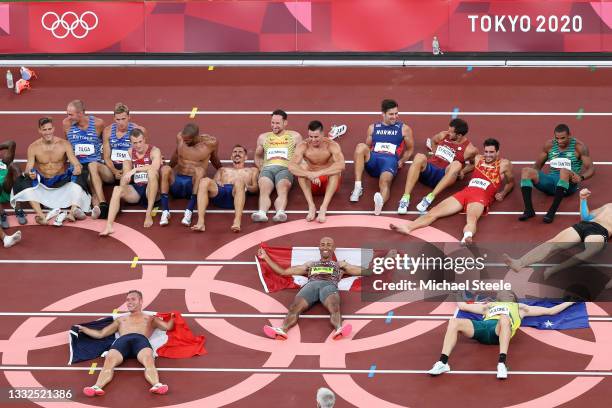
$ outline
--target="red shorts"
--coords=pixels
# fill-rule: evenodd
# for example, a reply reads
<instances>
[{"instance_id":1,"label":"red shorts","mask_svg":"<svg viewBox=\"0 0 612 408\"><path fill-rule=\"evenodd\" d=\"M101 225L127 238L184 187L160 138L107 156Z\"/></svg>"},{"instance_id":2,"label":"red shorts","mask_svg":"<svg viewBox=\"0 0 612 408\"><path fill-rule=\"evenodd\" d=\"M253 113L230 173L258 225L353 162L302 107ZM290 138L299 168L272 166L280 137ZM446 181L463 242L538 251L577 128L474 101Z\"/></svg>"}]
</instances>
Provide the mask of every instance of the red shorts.
<instances>
[{"instance_id":1,"label":"red shorts","mask_svg":"<svg viewBox=\"0 0 612 408\"><path fill-rule=\"evenodd\" d=\"M320 186L316 185L311 182L311 191L313 195L324 195L326 190L329 179L329 176L320 176L319 178L320 182ZM341 176L338 181L338 183L335 192L338 192L341 182Z\"/></svg>"},{"instance_id":2,"label":"red shorts","mask_svg":"<svg viewBox=\"0 0 612 408\"><path fill-rule=\"evenodd\" d=\"M476 202L477 203L481 203L485 208L485 212L487 212L489 207L494 199L494 195L480 188L476 187L467 187L462 190L454 194L453 197L460 202L463 208L463 212L466 212L468 204Z\"/></svg>"}]
</instances>

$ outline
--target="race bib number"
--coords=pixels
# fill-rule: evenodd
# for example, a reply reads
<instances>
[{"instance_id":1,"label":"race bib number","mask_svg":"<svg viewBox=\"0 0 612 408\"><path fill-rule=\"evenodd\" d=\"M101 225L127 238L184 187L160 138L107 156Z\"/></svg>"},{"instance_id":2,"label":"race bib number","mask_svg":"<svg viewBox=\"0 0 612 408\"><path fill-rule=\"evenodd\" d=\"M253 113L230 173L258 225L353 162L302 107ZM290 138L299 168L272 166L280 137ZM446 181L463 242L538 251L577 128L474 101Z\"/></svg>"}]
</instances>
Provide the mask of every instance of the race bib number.
<instances>
[{"instance_id":1,"label":"race bib number","mask_svg":"<svg viewBox=\"0 0 612 408\"><path fill-rule=\"evenodd\" d=\"M144 184L148 183L148 173L146 172L136 172L134 175L134 182L137 184Z\"/></svg>"},{"instance_id":2,"label":"race bib number","mask_svg":"<svg viewBox=\"0 0 612 408\"><path fill-rule=\"evenodd\" d=\"M74 148L75 155L78 156L87 156L91 155L95 153L95 146L92 144L76 144Z\"/></svg>"},{"instance_id":3,"label":"race bib number","mask_svg":"<svg viewBox=\"0 0 612 408\"><path fill-rule=\"evenodd\" d=\"M480 178L472 178L469 183L469 187L475 187L480 188L484 190L486 190L489 186L491 184L490 181L485 180Z\"/></svg>"},{"instance_id":4,"label":"race bib number","mask_svg":"<svg viewBox=\"0 0 612 408\"><path fill-rule=\"evenodd\" d=\"M567 158L556 158L550 161L550 166L555 169L565 169L571 171L571 160Z\"/></svg>"},{"instance_id":5,"label":"race bib number","mask_svg":"<svg viewBox=\"0 0 612 408\"><path fill-rule=\"evenodd\" d=\"M374 147L374 152L380 153L391 154L395 154L396 152L397 146L394 144L386 142L377 142Z\"/></svg>"},{"instance_id":6,"label":"race bib number","mask_svg":"<svg viewBox=\"0 0 612 408\"><path fill-rule=\"evenodd\" d=\"M488 316L491 317L499 315L505 315L509 316L510 314L510 310L508 306L505 306L501 305L499 306L494 306L490 308L488 312Z\"/></svg>"},{"instance_id":7,"label":"race bib number","mask_svg":"<svg viewBox=\"0 0 612 408\"><path fill-rule=\"evenodd\" d=\"M311 276L312 275L321 274L333 274L334 270L334 268L332 267L326 267L320 266L322 267L312 267L310 271Z\"/></svg>"},{"instance_id":8,"label":"race bib number","mask_svg":"<svg viewBox=\"0 0 612 408\"><path fill-rule=\"evenodd\" d=\"M281 158L287 160L288 160L288 148L268 148L266 152L266 159L269 160L275 158Z\"/></svg>"},{"instance_id":9,"label":"race bib number","mask_svg":"<svg viewBox=\"0 0 612 408\"><path fill-rule=\"evenodd\" d=\"M437 147L435 154L435 156L439 157L451 164L455 157L455 151L449 147L444 145L442 145Z\"/></svg>"},{"instance_id":10,"label":"race bib number","mask_svg":"<svg viewBox=\"0 0 612 408\"><path fill-rule=\"evenodd\" d=\"M130 158L127 151L126 150L112 149L111 156L111 160L115 162L121 162L126 160L130 160Z\"/></svg>"}]
</instances>

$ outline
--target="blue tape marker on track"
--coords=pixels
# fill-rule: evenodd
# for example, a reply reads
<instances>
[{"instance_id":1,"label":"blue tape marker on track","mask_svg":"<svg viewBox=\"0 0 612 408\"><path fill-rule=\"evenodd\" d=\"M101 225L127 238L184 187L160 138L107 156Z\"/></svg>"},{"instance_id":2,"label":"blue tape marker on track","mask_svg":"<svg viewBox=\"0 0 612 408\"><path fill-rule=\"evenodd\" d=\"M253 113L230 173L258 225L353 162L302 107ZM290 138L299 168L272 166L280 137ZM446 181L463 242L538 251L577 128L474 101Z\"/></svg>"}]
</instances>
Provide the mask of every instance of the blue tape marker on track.
<instances>
[{"instance_id":1,"label":"blue tape marker on track","mask_svg":"<svg viewBox=\"0 0 612 408\"><path fill-rule=\"evenodd\" d=\"M459 109L460 108L456 107L454 108L453 109L452 118L454 119L458 117Z\"/></svg>"},{"instance_id":2,"label":"blue tape marker on track","mask_svg":"<svg viewBox=\"0 0 612 408\"><path fill-rule=\"evenodd\" d=\"M368 378L373 378L375 374L376 366L374 363L370 368L370 372L368 374Z\"/></svg>"},{"instance_id":3,"label":"blue tape marker on track","mask_svg":"<svg viewBox=\"0 0 612 408\"><path fill-rule=\"evenodd\" d=\"M467 66L467 69L465 69L469 72L471 72L473 70L473 66Z\"/></svg>"},{"instance_id":4,"label":"blue tape marker on track","mask_svg":"<svg viewBox=\"0 0 612 408\"><path fill-rule=\"evenodd\" d=\"M386 325L387 324L391 323L393 315L394 315L394 311L390 311L387 315L387 317L385 321Z\"/></svg>"}]
</instances>

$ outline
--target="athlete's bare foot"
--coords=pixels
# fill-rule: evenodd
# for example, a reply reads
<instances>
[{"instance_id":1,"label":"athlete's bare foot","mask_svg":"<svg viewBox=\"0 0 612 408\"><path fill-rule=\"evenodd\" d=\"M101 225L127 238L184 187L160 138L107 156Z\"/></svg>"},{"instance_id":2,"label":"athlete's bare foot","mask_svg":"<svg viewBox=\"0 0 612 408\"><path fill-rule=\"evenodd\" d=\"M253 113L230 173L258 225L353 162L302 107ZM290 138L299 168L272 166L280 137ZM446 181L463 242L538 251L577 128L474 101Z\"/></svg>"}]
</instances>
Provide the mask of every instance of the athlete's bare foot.
<instances>
[{"instance_id":1,"label":"athlete's bare foot","mask_svg":"<svg viewBox=\"0 0 612 408\"><path fill-rule=\"evenodd\" d=\"M326 210L320 209L318 213L317 220L317 222L322 223L326 222Z\"/></svg>"},{"instance_id":2,"label":"athlete's bare foot","mask_svg":"<svg viewBox=\"0 0 612 408\"><path fill-rule=\"evenodd\" d=\"M76 218L71 210L67 215L66 218L69 222L76 222Z\"/></svg>"},{"instance_id":3,"label":"athlete's bare foot","mask_svg":"<svg viewBox=\"0 0 612 408\"><path fill-rule=\"evenodd\" d=\"M151 215L146 215L145 218L144 225L143 223L144 228L150 228L153 224L153 219Z\"/></svg>"},{"instance_id":4,"label":"athlete's bare foot","mask_svg":"<svg viewBox=\"0 0 612 408\"><path fill-rule=\"evenodd\" d=\"M204 223L202 223L198 222L198 223L192 226L191 229L191 230L200 232L204 232L205 231L205 227Z\"/></svg>"},{"instance_id":5,"label":"athlete's bare foot","mask_svg":"<svg viewBox=\"0 0 612 408\"><path fill-rule=\"evenodd\" d=\"M241 227L240 222L236 222L230 227L231 231L235 233L239 233L241 231Z\"/></svg>"},{"instance_id":6,"label":"athlete's bare foot","mask_svg":"<svg viewBox=\"0 0 612 408\"><path fill-rule=\"evenodd\" d=\"M48 225L45 219L45 216L42 216L39 215L35 216L35 222L40 225Z\"/></svg>"},{"instance_id":7,"label":"athlete's bare foot","mask_svg":"<svg viewBox=\"0 0 612 408\"><path fill-rule=\"evenodd\" d=\"M111 235L114 232L112 226L107 224L106 228L101 232L100 231L99 236L103 237Z\"/></svg>"},{"instance_id":8,"label":"athlete's bare foot","mask_svg":"<svg viewBox=\"0 0 612 408\"><path fill-rule=\"evenodd\" d=\"M391 230L392 230L401 234L408 235L410 234L410 230L407 224L398 225L392 224L389 225L389 226Z\"/></svg>"},{"instance_id":9,"label":"athlete's bare foot","mask_svg":"<svg viewBox=\"0 0 612 408\"><path fill-rule=\"evenodd\" d=\"M512 258L508 255L507 254L503 254L503 259L505 264L509 266L510 268L516 272L519 272L522 268L522 266L518 260Z\"/></svg>"},{"instance_id":10,"label":"athlete's bare foot","mask_svg":"<svg viewBox=\"0 0 612 408\"><path fill-rule=\"evenodd\" d=\"M306 221L309 222L313 221L315 219L316 215L316 208L314 207L309 207L308 213L306 217Z\"/></svg>"}]
</instances>

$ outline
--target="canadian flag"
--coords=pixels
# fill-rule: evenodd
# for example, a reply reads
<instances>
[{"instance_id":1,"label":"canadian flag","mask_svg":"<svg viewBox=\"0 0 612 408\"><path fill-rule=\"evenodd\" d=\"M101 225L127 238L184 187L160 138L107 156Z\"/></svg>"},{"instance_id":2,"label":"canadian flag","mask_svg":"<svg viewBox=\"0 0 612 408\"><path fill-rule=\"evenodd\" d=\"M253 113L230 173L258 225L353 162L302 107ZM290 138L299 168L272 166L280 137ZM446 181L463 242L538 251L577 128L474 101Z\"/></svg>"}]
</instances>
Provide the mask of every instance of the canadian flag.
<instances>
[{"instance_id":1,"label":"canadian flag","mask_svg":"<svg viewBox=\"0 0 612 408\"><path fill-rule=\"evenodd\" d=\"M262 244L261 247L266 251L270 258L276 262L281 268L288 268L294 266L302 265L308 262L320 260L320 253L318 247L272 247ZM285 289L295 289L299 288L308 282L308 277L299 275L285 276L277 274L266 262L256 257L257 266L260 279L266 293L275 292ZM374 249L350 248L336 248L333 258L334 261L344 261L353 265L360 265L364 268L368 267L374 255ZM338 289L348 291L361 291L361 276L350 276L342 278L338 284Z\"/></svg>"}]
</instances>

